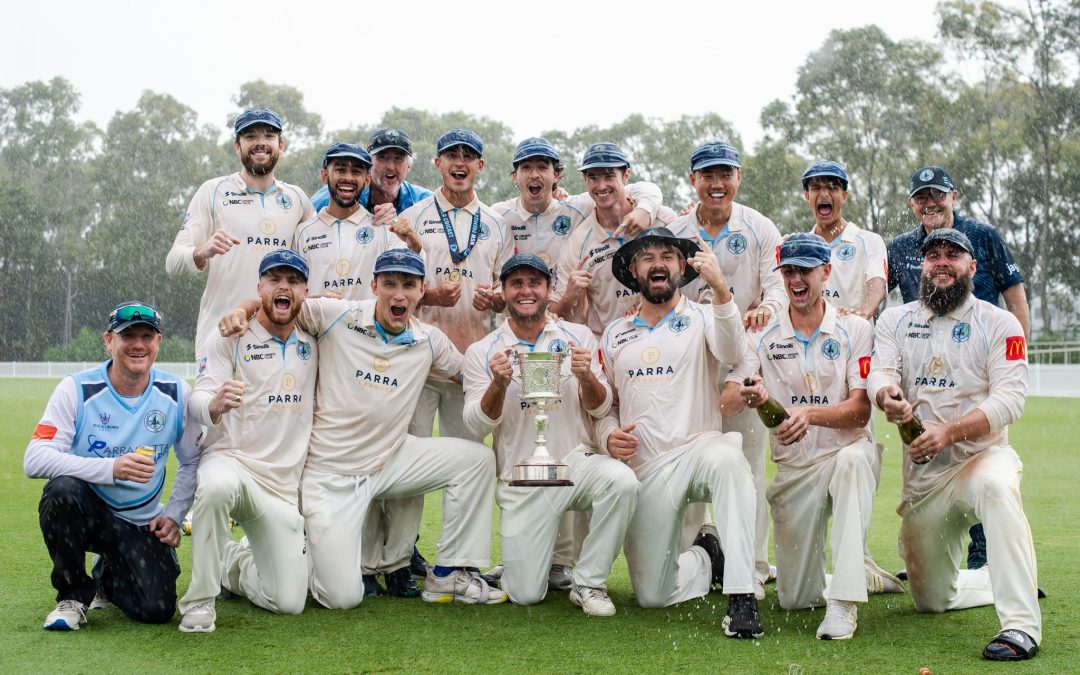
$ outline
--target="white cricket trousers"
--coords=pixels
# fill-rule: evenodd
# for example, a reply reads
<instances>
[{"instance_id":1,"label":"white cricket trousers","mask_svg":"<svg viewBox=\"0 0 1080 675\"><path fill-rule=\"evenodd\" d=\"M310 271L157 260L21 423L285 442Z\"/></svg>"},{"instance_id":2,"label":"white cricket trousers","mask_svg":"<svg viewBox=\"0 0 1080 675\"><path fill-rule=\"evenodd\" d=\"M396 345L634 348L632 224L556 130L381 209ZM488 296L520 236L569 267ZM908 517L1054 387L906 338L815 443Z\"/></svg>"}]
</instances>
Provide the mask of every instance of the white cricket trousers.
<instances>
[{"instance_id":1,"label":"white cricket trousers","mask_svg":"<svg viewBox=\"0 0 1080 675\"><path fill-rule=\"evenodd\" d=\"M774 547L777 566L777 594L781 608L791 610L823 606L828 599L861 602L868 601L864 569L864 550L880 468L880 457L877 446L863 439L844 447L834 454L809 467L791 468L780 465L767 493L773 520ZM833 573L826 598L826 535L830 514L832 518L831 546Z\"/></svg>"},{"instance_id":2,"label":"white cricket trousers","mask_svg":"<svg viewBox=\"0 0 1080 675\"><path fill-rule=\"evenodd\" d=\"M474 442L452 438L419 438L407 436L405 442L389 459L380 471L367 475L349 475L324 472L306 466L301 481L301 508L306 524L310 557L312 562L311 593L318 602L329 608L350 608L361 604L364 592L361 576L363 553L362 525L373 500L418 497L443 488L443 524L441 541L438 548L437 564L450 567L481 567L489 565L493 509L495 460L492 449Z\"/></svg>"},{"instance_id":3,"label":"white cricket trousers","mask_svg":"<svg viewBox=\"0 0 1080 675\"><path fill-rule=\"evenodd\" d=\"M1037 644L1041 642L1042 621L1037 596L1037 567L1032 535L1022 505L1020 490L1023 466L1016 452L1009 446L994 446L973 456L958 470L918 502L900 505L902 522L899 534L899 549L907 568L911 593L917 610L921 612L938 612L994 604L1003 630L1018 629L1030 635ZM988 566L976 570L960 570L960 563L966 556L966 532L974 522L982 522L986 533Z\"/></svg>"},{"instance_id":4,"label":"white cricket trousers","mask_svg":"<svg viewBox=\"0 0 1080 675\"><path fill-rule=\"evenodd\" d=\"M625 551L631 580L638 603L642 607L663 607L706 595L711 587L711 561L705 550L698 546L682 547L680 543L686 509L691 502L712 502L717 531L726 559L723 583L724 594L752 593L754 589L754 484L750 467L741 450L741 437L736 433L706 432L667 453L663 461L647 475L639 477L638 504L627 532Z\"/></svg>"},{"instance_id":5,"label":"white cricket trousers","mask_svg":"<svg viewBox=\"0 0 1080 675\"><path fill-rule=\"evenodd\" d=\"M308 561L305 553L304 522L297 506L271 494L236 459L221 453L212 453L202 458L198 471L198 485L192 510L192 575L188 591L178 603L182 613L200 603L214 600L223 585L230 593L246 596L252 603L276 613L299 614L304 610L308 584ZM228 521L230 515L244 528L247 544L232 541Z\"/></svg>"},{"instance_id":6,"label":"white cricket trousers","mask_svg":"<svg viewBox=\"0 0 1080 675\"><path fill-rule=\"evenodd\" d=\"M614 561L618 555L635 507L639 485L633 470L610 456L591 453L586 446L579 446L562 459L568 466L573 486L547 487L518 487L500 482L496 489L496 498L501 510L501 536L504 570L501 586L515 604L527 605L541 602L546 594L554 544L565 512L582 512L590 515L589 526L572 577L576 585L604 589Z\"/></svg>"},{"instance_id":7,"label":"white cricket trousers","mask_svg":"<svg viewBox=\"0 0 1080 675\"><path fill-rule=\"evenodd\" d=\"M742 450L751 468L755 489L754 540L755 578L763 583L769 578L769 560L768 555L769 533L769 518L765 485L766 473L765 460L767 443L769 432L762 422L755 409L747 408L738 414L722 419L722 429L725 433L736 432L742 435Z\"/></svg>"},{"instance_id":8,"label":"white cricket trousers","mask_svg":"<svg viewBox=\"0 0 1080 675\"><path fill-rule=\"evenodd\" d=\"M420 496L393 500L377 500L369 506L364 527L364 547L363 574L371 574L392 572L409 564L422 520L424 498ZM464 439L482 443L483 439L472 434L463 423L462 414L464 397L461 385L428 380L425 384L418 401L408 432L417 437L431 437L436 411L439 411L440 436Z\"/></svg>"}]
</instances>

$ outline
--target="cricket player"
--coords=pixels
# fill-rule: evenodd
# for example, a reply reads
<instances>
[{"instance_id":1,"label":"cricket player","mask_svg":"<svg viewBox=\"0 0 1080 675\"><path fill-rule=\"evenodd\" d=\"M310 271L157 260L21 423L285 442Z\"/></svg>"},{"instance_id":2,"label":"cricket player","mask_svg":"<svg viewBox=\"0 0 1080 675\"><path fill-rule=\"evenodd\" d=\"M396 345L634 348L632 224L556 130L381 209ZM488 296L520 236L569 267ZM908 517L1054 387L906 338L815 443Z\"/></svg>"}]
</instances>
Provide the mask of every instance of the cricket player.
<instances>
[{"instance_id":1,"label":"cricket player","mask_svg":"<svg viewBox=\"0 0 1080 675\"><path fill-rule=\"evenodd\" d=\"M861 228L843 218L843 207L848 198L849 179L845 168L836 161L825 160L811 164L802 175L803 198L812 210L815 222L813 232L821 237L829 244L831 251L831 271L822 291L827 300L835 306L840 313L855 313L872 322L886 295L887 256L885 242L880 235Z\"/></svg>"},{"instance_id":2,"label":"cricket player","mask_svg":"<svg viewBox=\"0 0 1080 675\"><path fill-rule=\"evenodd\" d=\"M546 138L527 138L519 143L515 150L511 178L520 192L517 197L496 204L491 207L507 224L513 237L515 253L535 253L553 270L572 231L595 210L595 204L588 192L556 200L554 195L564 169L559 153ZM638 182L626 186L626 194L634 205L620 223L626 236L632 237L649 226L659 211L662 201L660 189L648 182Z\"/></svg>"},{"instance_id":3,"label":"cricket player","mask_svg":"<svg viewBox=\"0 0 1080 675\"><path fill-rule=\"evenodd\" d=\"M889 290L899 286L904 303L916 301L920 296L922 245L929 234L936 229L953 228L965 234L971 242L977 266L973 281L973 296L999 307L1004 298L1006 307L1020 322L1026 340L1030 337L1029 311L1021 272L1000 232L994 227L960 215L955 210L960 194L947 171L938 165L916 168L910 176L908 201L919 223L915 229L894 238L888 245L889 275ZM969 569L976 569L987 563L986 542L981 522L971 527L967 565Z\"/></svg>"},{"instance_id":4,"label":"cricket player","mask_svg":"<svg viewBox=\"0 0 1080 675\"><path fill-rule=\"evenodd\" d=\"M397 222L376 226L370 214L360 205L360 195L369 181L372 160L368 152L358 145L340 142L332 145L324 155L321 177L328 190L330 201L313 219L298 227L294 247L306 260L310 268L309 290L312 296L326 295L351 300L372 298L370 284L375 259L385 250L407 246L416 252L421 250L420 240L412 229Z\"/></svg>"},{"instance_id":5,"label":"cricket player","mask_svg":"<svg viewBox=\"0 0 1080 675\"><path fill-rule=\"evenodd\" d=\"M823 237L812 233L796 233L786 238L780 249L779 267L790 304L761 332L751 336L751 349L728 377L722 397L725 411L739 411L744 405L755 410L772 397L782 404L790 417L776 428L771 438L772 458L779 469L767 493L772 512L777 575L777 594L781 608L789 610L826 606L825 616L817 630L818 639L850 640L857 626L857 603L867 602L867 585L864 578L864 547L880 472L880 453L868 426L871 410L865 384L870 367L873 328L867 320L854 314L841 314L821 293L831 277L833 251ZM832 579L826 582L826 531L832 515L831 543ZM743 386L745 378L752 378L754 386Z\"/></svg>"},{"instance_id":6,"label":"cricket player","mask_svg":"<svg viewBox=\"0 0 1080 675\"><path fill-rule=\"evenodd\" d=\"M983 650L984 659L1019 660L1034 657L1042 640L1042 620L1037 598L1037 568L1033 540L1021 501L1022 462L1008 440L1008 426L1022 415L1027 387L1026 343L1022 325L1014 315L974 296L972 290L978 265L971 240L957 228L940 228L928 233L922 244L923 258L919 300L886 310L878 319L868 394L891 422L900 423L917 416L926 430L905 448L899 549L906 563L912 596L919 612L936 612L995 604L1002 631ZM959 569L963 553L963 533L974 521L985 524L989 564L977 569Z\"/></svg>"},{"instance_id":7,"label":"cricket player","mask_svg":"<svg viewBox=\"0 0 1080 675\"><path fill-rule=\"evenodd\" d=\"M411 224L421 239L426 260L425 293L418 311L420 320L437 327L448 336L456 348L462 352L490 331L495 315L504 309L504 302L497 288L499 268L513 255L513 240L504 222L478 198L474 188L475 179L484 170L483 143L474 132L464 129L450 129L437 140L435 164L444 184L431 196L410 207L399 217ZM437 410L440 435L482 441L465 426L462 420L464 397L461 385L446 377L432 377L423 388L409 432L418 436L431 436Z\"/></svg>"},{"instance_id":8,"label":"cricket player","mask_svg":"<svg viewBox=\"0 0 1080 675\"><path fill-rule=\"evenodd\" d=\"M733 146L718 140L700 144L691 154L689 179L700 201L694 210L676 219L670 227L677 236L691 238L700 237L715 255L745 327L752 331L760 331L787 303L782 280L776 268L776 253L780 244L780 234L773 222L760 213L735 201L742 178L740 155ZM765 444L767 432L754 410L744 410L739 414L723 418L723 430L742 434L742 449L752 469L755 485L755 593L758 599L764 599L764 584L772 575L768 558L768 537L769 519L766 501L765 478ZM708 303L712 290L701 277L686 286L683 292L689 299Z\"/></svg>"},{"instance_id":9,"label":"cricket player","mask_svg":"<svg viewBox=\"0 0 1080 675\"><path fill-rule=\"evenodd\" d=\"M572 233L595 209L595 203L588 193L556 199L554 193L564 169L560 155L548 140L543 138L527 138L519 143L515 150L511 177L519 191L519 197L495 204L491 207L506 223L512 235L515 253L534 253L553 271ZM569 591L573 582L572 571L588 529L588 514L570 511L564 517L556 543L549 579L549 588ZM662 199L660 189L647 181L626 185L626 195L634 206L622 219L620 227L627 236L633 236L649 226L661 206ZM486 573L493 578L499 578L502 572L501 565Z\"/></svg>"},{"instance_id":10,"label":"cricket player","mask_svg":"<svg viewBox=\"0 0 1080 675\"><path fill-rule=\"evenodd\" d=\"M221 588L250 599L254 604L276 613L298 614L304 610L308 584L308 561L305 553L304 522L298 507L299 482L311 431L319 348L313 338L296 326L296 318L305 299L309 268L302 256L287 248L266 253L260 264L257 288L259 307L243 335L212 335L207 342L207 367L198 378L191 403L193 419L207 427L192 517L192 578L187 592L180 601L181 631L191 633L213 632L216 622L215 599ZM240 543L230 539L227 519L231 517L243 526L246 536Z\"/></svg>"},{"instance_id":11,"label":"cricket player","mask_svg":"<svg viewBox=\"0 0 1080 675\"><path fill-rule=\"evenodd\" d=\"M501 528L503 565L502 588L517 605L541 602L547 592L553 549L561 521L566 512L588 513L590 526L573 573L570 600L590 616L613 616L616 610L607 593L605 583L621 545L636 502L638 484L633 472L625 464L596 451L594 422L607 414L611 404L611 391L596 356L598 344L588 327L550 318L547 313L552 274L545 261L533 254L516 254L503 266L500 276L509 316L496 330L467 349L464 367L465 421L478 437L493 433L498 478L496 499L502 511ZM520 382L515 380L515 355L538 351L563 354L561 399L548 408L547 447L552 456L568 464L573 487L527 487L510 485L514 466L532 455L535 443L534 407L520 399Z\"/></svg>"},{"instance_id":12,"label":"cricket player","mask_svg":"<svg viewBox=\"0 0 1080 675\"><path fill-rule=\"evenodd\" d=\"M410 498L443 489L443 534L436 566L427 573L423 595L427 602L502 603L507 596L467 569L489 565L495 459L489 447L458 438L419 438L406 433L419 394L430 372L448 379L460 377L461 355L443 332L412 317L426 289L424 258L405 248L382 253L376 261L372 283L375 298L359 302L328 298L309 298L300 310L299 325L317 338L320 354L314 418L307 458L301 479L301 508L305 521L311 565L310 590L316 601L328 608L350 608L359 605L365 595L361 575L363 523L372 500ZM250 302L227 318L229 332L242 327L251 309Z\"/></svg>"},{"instance_id":13,"label":"cricket player","mask_svg":"<svg viewBox=\"0 0 1080 675\"><path fill-rule=\"evenodd\" d=\"M562 318L586 324L598 338L609 323L634 309L640 301L638 293L619 284L612 272L611 261L615 251L626 241L636 235L641 224L637 219L626 222L637 207L628 193L627 185L630 175L630 161L625 152L614 143L602 142L589 145L579 166L595 209L571 234L560 255L552 295L552 311ZM660 206L649 226L665 227L675 219L675 213L670 208Z\"/></svg>"},{"instance_id":14,"label":"cricket player","mask_svg":"<svg viewBox=\"0 0 1080 675\"><path fill-rule=\"evenodd\" d=\"M321 174L331 200L313 220L300 226L297 232L295 247L312 267L309 283L313 296L340 297L350 301L373 298L371 287L375 259L386 250L407 247L419 252L422 248L419 238L408 223L399 219L375 226L370 213L360 205L360 196L368 184L372 160L367 151L355 144L335 143L325 154ZM370 597L387 593L400 597L416 597L420 591L408 570L401 569L419 554L413 546L423 513L423 497L387 501L378 500L369 508L365 532L364 584ZM386 589L379 584L376 576L381 573L385 575ZM426 573L421 557L418 567ZM385 154L394 149L382 149Z\"/></svg>"},{"instance_id":15,"label":"cricket player","mask_svg":"<svg viewBox=\"0 0 1080 675\"><path fill-rule=\"evenodd\" d=\"M189 386L183 379L153 368L161 342L162 318L154 307L138 301L119 304L111 314L103 340L110 359L97 367L64 378L55 389L24 453L23 468L27 477L47 479L38 508L40 525L52 564L51 581L57 592L57 605L43 623L46 630L73 631L86 622L86 607L105 607L114 604L130 618L145 623L168 623L175 613L177 577L181 571L175 551L181 539L179 526L193 499L199 460L198 425L188 421ZM176 452L178 468L166 506L160 505L170 448ZM99 554L90 577L86 571L86 552Z\"/></svg>"},{"instance_id":16,"label":"cricket player","mask_svg":"<svg viewBox=\"0 0 1080 675\"><path fill-rule=\"evenodd\" d=\"M376 226L390 223L393 219L415 203L431 195L431 191L404 180L412 169L414 155L411 140L405 132L397 129L387 128L378 130L369 138L367 149L373 160L369 185L360 192L359 199L361 206L372 215ZM328 185L324 185L310 198L316 212L327 206L331 201Z\"/></svg>"},{"instance_id":17,"label":"cricket player","mask_svg":"<svg viewBox=\"0 0 1080 675\"><path fill-rule=\"evenodd\" d=\"M663 607L706 595L714 582L721 582L729 600L723 629L729 637L749 638L764 635L754 593L754 486L751 471L740 447L739 434L719 432L719 384L730 368L745 357L746 341L739 314L715 255L703 244L676 237L666 228L651 228L618 249L610 269L629 290L640 292L641 306L636 314L615 320L606 328L601 341L603 369L616 394L610 412L597 426L599 446L634 469L641 484L636 509L626 537L625 551L635 595L641 607ZM691 547L683 547L680 542L686 507L694 502L712 502L718 536L704 532ZM678 290L700 274L714 291L710 305L690 301Z\"/></svg>"},{"instance_id":18,"label":"cricket player","mask_svg":"<svg viewBox=\"0 0 1080 675\"><path fill-rule=\"evenodd\" d=\"M218 320L250 295L250 279L254 278L262 258L267 252L292 245L297 225L311 219L315 213L306 195L296 186L276 180L273 170L285 148L280 115L269 109L255 108L243 111L234 122L234 149L243 166L239 172L207 181L200 186L189 205L182 225L167 256L166 269L170 276L207 272L207 281L200 303L195 340L196 358L201 370L206 364L205 341L216 333Z\"/></svg>"}]
</instances>

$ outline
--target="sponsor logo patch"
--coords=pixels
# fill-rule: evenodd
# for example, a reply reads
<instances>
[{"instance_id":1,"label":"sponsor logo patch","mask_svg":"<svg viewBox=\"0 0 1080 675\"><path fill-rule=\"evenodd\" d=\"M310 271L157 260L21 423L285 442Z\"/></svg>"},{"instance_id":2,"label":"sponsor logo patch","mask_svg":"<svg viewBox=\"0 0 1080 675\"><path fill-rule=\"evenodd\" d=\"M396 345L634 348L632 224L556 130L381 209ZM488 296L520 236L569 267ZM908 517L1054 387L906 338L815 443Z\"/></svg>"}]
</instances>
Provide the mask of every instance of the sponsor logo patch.
<instances>
[{"instance_id":1,"label":"sponsor logo patch","mask_svg":"<svg viewBox=\"0 0 1080 675\"><path fill-rule=\"evenodd\" d=\"M1024 336L1011 336L1006 338L1006 360L1026 360L1026 344Z\"/></svg>"}]
</instances>

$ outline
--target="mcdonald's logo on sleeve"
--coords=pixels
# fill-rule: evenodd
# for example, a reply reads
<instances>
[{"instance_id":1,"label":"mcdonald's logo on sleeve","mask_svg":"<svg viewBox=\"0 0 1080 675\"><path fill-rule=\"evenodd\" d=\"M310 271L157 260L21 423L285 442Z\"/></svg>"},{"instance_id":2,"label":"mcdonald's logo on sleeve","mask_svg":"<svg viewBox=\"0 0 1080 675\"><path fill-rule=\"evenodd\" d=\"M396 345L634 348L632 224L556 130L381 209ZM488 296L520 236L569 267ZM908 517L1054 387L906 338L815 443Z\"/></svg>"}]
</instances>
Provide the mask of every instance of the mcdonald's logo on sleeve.
<instances>
[{"instance_id":1,"label":"mcdonald's logo on sleeve","mask_svg":"<svg viewBox=\"0 0 1080 675\"><path fill-rule=\"evenodd\" d=\"M868 377L870 371L871 363L871 357L868 356L864 357L859 357L859 370L860 376L864 379Z\"/></svg>"},{"instance_id":2,"label":"mcdonald's logo on sleeve","mask_svg":"<svg viewBox=\"0 0 1080 675\"><path fill-rule=\"evenodd\" d=\"M781 246L777 245L775 253L776 264L779 265L780 263L780 254Z\"/></svg>"},{"instance_id":3,"label":"mcdonald's logo on sleeve","mask_svg":"<svg viewBox=\"0 0 1080 675\"><path fill-rule=\"evenodd\" d=\"M56 436L57 428L53 426L45 424L38 424L35 428L32 437L33 440L51 440Z\"/></svg>"},{"instance_id":4,"label":"mcdonald's logo on sleeve","mask_svg":"<svg viewBox=\"0 0 1080 675\"><path fill-rule=\"evenodd\" d=\"M1024 336L1011 336L1006 338L1005 349L1005 358L1010 361L1019 360L1026 360L1026 344Z\"/></svg>"}]
</instances>

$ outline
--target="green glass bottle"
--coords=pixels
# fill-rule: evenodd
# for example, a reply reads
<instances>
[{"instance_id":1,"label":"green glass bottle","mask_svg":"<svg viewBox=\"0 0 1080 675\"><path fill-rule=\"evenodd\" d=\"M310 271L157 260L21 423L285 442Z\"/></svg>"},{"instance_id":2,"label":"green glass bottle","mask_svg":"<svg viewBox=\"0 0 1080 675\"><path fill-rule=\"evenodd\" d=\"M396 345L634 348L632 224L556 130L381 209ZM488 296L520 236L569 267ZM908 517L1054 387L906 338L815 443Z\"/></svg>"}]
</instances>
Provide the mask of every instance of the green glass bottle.
<instances>
[{"instance_id":1,"label":"green glass bottle","mask_svg":"<svg viewBox=\"0 0 1080 675\"><path fill-rule=\"evenodd\" d=\"M906 422L897 424L902 441L905 445L909 445L925 431L925 428L919 419L913 415L911 420ZM893 399L898 401L903 399L899 396L893 396Z\"/></svg>"},{"instance_id":2,"label":"green glass bottle","mask_svg":"<svg viewBox=\"0 0 1080 675\"><path fill-rule=\"evenodd\" d=\"M790 417L784 408L775 398L770 396L768 400L756 410L763 423L770 429L774 429L779 426ZM744 379L743 384L748 387L754 386L753 380L749 377Z\"/></svg>"}]
</instances>

